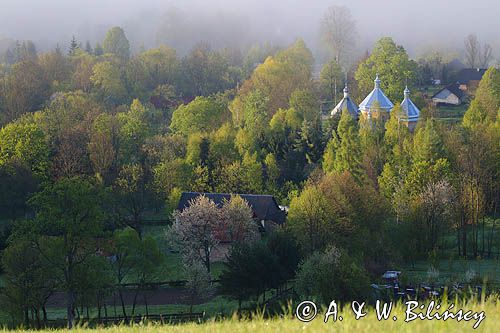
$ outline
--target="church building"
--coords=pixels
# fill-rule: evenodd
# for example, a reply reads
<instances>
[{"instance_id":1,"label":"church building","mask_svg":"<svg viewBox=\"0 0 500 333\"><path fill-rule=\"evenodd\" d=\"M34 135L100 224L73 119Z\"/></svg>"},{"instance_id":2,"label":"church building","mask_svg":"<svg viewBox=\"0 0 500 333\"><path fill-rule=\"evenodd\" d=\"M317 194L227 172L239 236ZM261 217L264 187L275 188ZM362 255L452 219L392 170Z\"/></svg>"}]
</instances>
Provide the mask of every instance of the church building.
<instances>
[{"instance_id":1,"label":"church building","mask_svg":"<svg viewBox=\"0 0 500 333\"><path fill-rule=\"evenodd\" d=\"M344 89L344 96L340 102L335 106L331 112L332 117L341 115L343 110L347 110L353 119L357 120L361 117L368 120L373 119L379 119L386 120L390 117L390 113L394 107L394 105L384 93L380 87L381 81L377 75L374 81L374 88L366 98L361 103L358 108L351 98L348 91L347 84ZM401 105L401 114L399 117L400 122L408 127L410 131L414 130L419 119L420 111L410 98L410 91L407 86L403 92L404 98L400 105Z\"/></svg>"},{"instance_id":2,"label":"church building","mask_svg":"<svg viewBox=\"0 0 500 333\"><path fill-rule=\"evenodd\" d=\"M374 81L374 88L367 97L363 100L359 106L360 113L365 119L380 118L385 119L385 120L389 118L390 112L393 109L394 105L383 92L380 86L381 81L377 75Z\"/></svg>"}]
</instances>

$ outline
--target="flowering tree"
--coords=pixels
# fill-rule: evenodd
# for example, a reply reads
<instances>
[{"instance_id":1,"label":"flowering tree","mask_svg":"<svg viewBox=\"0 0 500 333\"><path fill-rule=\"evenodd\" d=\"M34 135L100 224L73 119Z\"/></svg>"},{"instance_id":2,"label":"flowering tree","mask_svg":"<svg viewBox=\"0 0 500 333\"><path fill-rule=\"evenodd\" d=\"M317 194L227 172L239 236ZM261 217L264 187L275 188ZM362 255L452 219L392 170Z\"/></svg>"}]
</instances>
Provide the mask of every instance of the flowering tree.
<instances>
[{"instance_id":1,"label":"flowering tree","mask_svg":"<svg viewBox=\"0 0 500 333\"><path fill-rule=\"evenodd\" d=\"M211 254L221 241L228 241L238 243L248 243L258 239L258 228L253 218L253 213L251 208L245 200L236 195L225 201L220 209L212 200L204 196L200 196L192 200L187 208L181 211L174 212L174 217L175 221L168 235L173 245L179 249L183 256L185 266L190 266L198 262L202 263L210 274Z\"/></svg>"},{"instance_id":2,"label":"flowering tree","mask_svg":"<svg viewBox=\"0 0 500 333\"><path fill-rule=\"evenodd\" d=\"M190 202L190 206L183 210L174 212L174 222L170 232L173 242L179 249L183 255L185 261L192 262L198 261L202 263L210 274L210 265L211 261L210 256L213 250L218 246L220 239L220 233L222 229L224 219L223 218L221 209L218 208L215 203L205 196L199 196Z\"/></svg>"},{"instance_id":3,"label":"flowering tree","mask_svg":"<svg viewBox=\"0 0 500 333\"><path fill-rule=\"evenodd\" d=\"M231 242L250 242L254 240L258 237L258 229L257 225L253 219L253 213L251 208L245 200L239 196L236 195L231 197L231 199L224 202L221 213L223 214L225 233Z\"/></svg>"}]
</instances>

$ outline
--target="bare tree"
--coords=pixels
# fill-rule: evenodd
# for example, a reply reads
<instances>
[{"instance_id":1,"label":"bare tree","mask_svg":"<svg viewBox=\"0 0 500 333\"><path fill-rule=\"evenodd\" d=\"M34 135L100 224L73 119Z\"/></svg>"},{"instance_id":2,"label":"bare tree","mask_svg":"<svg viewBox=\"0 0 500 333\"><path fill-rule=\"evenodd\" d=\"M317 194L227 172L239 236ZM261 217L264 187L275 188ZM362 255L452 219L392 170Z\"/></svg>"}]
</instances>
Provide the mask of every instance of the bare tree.
<instances>
[{"instance_id":1,"label":"bare tree","mask_svg":"<svg viewBox=\"0 0 500 333\"><path fill-rule=\"evenodd\" d=\"M487 68L492 58L492 46L486 43L483 47L483 51L481 54L480 61L482 69L483 68Z\"/></svg>"},{"instance_id":2,"label":"bare tree","mask_svg":"<svg viewBox=\"0 0 500 333\"><path fill-rule=\"evenodd\" d=\"M474 34L470 34L464 39L466 61L470 68L476 68L479 60L480 54L480 44L476 35Z\"/></svg>"},{"instance_id":3,"label":"bare tree","mask_svg":"<svg viewBox=\"0 0 500 333\"><path fill-rule=\"evenodd\" d=\"M350 11L347 7L341 6L332 6L327 9L321 23L321 33L323 41L330 47L334 54L334 57L337 63L345 65L345 55L351 50L355 43L356 29L356 23L352 16Z\"/></svg>"}]
</instances>

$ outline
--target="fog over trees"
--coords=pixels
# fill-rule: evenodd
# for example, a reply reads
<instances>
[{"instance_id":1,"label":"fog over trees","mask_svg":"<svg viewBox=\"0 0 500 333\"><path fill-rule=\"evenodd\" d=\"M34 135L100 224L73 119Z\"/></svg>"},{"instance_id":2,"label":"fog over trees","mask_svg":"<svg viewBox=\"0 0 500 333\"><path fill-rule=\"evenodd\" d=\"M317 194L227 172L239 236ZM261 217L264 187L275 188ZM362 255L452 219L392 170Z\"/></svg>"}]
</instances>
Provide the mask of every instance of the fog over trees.
<instances>
[{"instance_id":1,"label":"fog over trees","mask_svg":"<svg viewBox=\"0 0 500 333\"><path fill-rule=\"evenodd\" d=\"M181 54L186 54L197 42L206 41L216 48L227 47L244 47L259 41L283 45L288 44L298 37L302 37L318 59L331 58L324 53L329 51L320 37L320 24L329 6L347 6L357 24L356 47L358 54L372 48L374 42L381 37L390 35L398 42L404 44L412 57L438 49L464 57L464 37L474 32L481 43L490 44L494 51L500 48L500 41L496 34L500 29L500 21L496 18L500 8L500 3L486 0L470 1L436 1L382 0L375 2L359 0L321 0L313 1L291 0L268 1L262 0L214 0L210 1L192 0L145 0L141 1L129 0L45 0L3 0L0 12L0 51L7 46L5 39L20 40L33 40L39 50L54 49L58 44L66 47L73 35L84 45L87 40L93 45L104 38L107 30L114 26L122 27L129 38L133 53L163 44L173 47ZM499 57L494 52L493 58Z\"/></svg>"}]
</instances>

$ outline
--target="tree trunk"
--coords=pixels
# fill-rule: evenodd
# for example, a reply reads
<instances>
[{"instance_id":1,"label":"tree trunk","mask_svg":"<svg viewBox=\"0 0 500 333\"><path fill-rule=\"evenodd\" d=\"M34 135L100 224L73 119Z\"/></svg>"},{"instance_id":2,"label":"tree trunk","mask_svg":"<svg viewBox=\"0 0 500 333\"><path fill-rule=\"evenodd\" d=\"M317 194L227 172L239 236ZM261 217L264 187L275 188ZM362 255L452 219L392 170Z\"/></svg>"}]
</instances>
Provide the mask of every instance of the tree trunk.
<instances>
[{"instance_id":1,"label":"tree trunk","mask_svg":"<svg viewBox=\"0 0 500 333\"><path fill-rule=\"evenodd\" d=\"M485 255L485 219L483 215L482 220L482 241L481 252L481 256L484 257Z\"/></svg>"},{"instance_id":2,"label":"tree trunk","mask_svg":"<svg viewBox=\"0 0 500 333\"><path fill-rule=\"evenodd\" d=\"M119 293L120 300L122 308L122 311L125 318L125 322L127 319L127 315L125 306L123 296L121 286L118 291Z\"/></svg>"},{"instance_id":3,"label":"tree trunk","mask_svg":"<svg viewBox=\"0 0 500 333\"><path fill-rule=\"evenodd\" d=\"M67 293L67 323L68 329L72 329L73 328L74 316L74 301L75 303L74 292L71 290L70 289Z\"/></svg>"},{"instance_id":4,"label":"tree trunk","mask_svg":"<svg viewBox=\"0 0 500 333\"><path fill-rule=\"evenodd\" d=\"M47 322L47 312L46 307L44 304L42 307L43 315L43 319L45 325Z\"/></svg>"},{"instance_id":5,"label":"tree trunk","mask_svg":"<svg viewBox=\"0 0 500 333\"><path fill-rule=\"evenodd\" d=\"M491 258L492 258L492 253L493 237L495 233L496 221L496 214L494 214L493 223L490 230L490 234L488 238L488 257Z\"/></svg>"},{"instance_id":6,"label":"tree trunk","mask_svg":"<svg viewBox=\"0 0 500 333\"><path fill-rule=\"evenodd\" d=\"M465 218L462 211L462 218L461 216L462 224L462 241L463 247L462 245L463 254L464 258L467 258L467 227L466 223Z\"/></svg>"},{"instance_id":7,"label":"tree trunk","mask_svg":"<svg viewBox=\"0 0 500 333\"><path fill-rule=\"evenodd\" d=\"M135 293L132 307L132 311L131 316L133 317L135 313L135 309L138 295L140 286L137 287L139 288L137 288Z\"/></svg>"},{"instance_id":8,"label":"tree trunk","mask_svg":"<svg viewBox=\"0 0 500 333\"><path fill-rule=\"evenodd\" d=\"M24 311L25 323L26 327L29 327L30 322L29 317L29 310L27 307Z\"/></svg>"},{"instance_id":9,"label":"tree trunk","mask_svg":"<svg viewBox=\"0 0 500 333\"><path fill-rule=\"evenodd\" d=\"M41 327L40 317L39 314L39 310L38 308L34 308L36 321L36 328L39 330Z\"/></svg>"}]
</instances>

